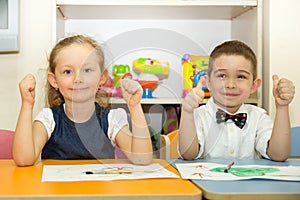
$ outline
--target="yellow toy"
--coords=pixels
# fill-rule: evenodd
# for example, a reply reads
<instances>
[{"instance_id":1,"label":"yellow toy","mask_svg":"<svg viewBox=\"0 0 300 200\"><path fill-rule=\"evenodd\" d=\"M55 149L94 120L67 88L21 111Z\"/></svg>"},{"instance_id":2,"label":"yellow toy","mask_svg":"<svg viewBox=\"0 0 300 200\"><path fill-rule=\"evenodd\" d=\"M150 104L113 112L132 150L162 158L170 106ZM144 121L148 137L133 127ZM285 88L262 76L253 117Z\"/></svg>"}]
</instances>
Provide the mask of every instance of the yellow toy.
<instances>
[{"instance_id":1,"label":"yellow toy","mask_svg":"<svg viewBox=\"0 0 300 200\"><path fill-rule=\"evenodd\" d=\"M207 75L207 73L209 58L208 56L197 56L188 54L184 54L182 58L183 72L183 97L185 97L188 92L192 90L191 89L197 85L199 80L201 76L206 75ZM203 89L205 93L205 97L209 97L210 93L205 85L201 88Z\"/></svg>"},{"instance_id":2,"label":"yellow toy","mask_svg":"<svg viewBox=\"0 0 300 200\"><path fill-rule=\"evenodd\" d=\"M138 81L141 85L143 89L143 94L142 98L153 98L152 94L152 90L156 87L159 81L160 80L164 78L169 75L170 64L167 62L160 62L160 61L149 58L139 58L133 61L133 69L139 73L139 77Z\"/></svg>"},{"instance_id":3,"label":"yellow toy","mask_svg":"<svg viewBox=\"0 0 300 200\"><path fill-rule=\"evenodd\" d=\"M146 73L160 75L167 75L169 74L170 64L167 62L160 62L160 61L149 58L139 58L133 61L133 67L140 73Z\"/></svg>"}]
</instances>

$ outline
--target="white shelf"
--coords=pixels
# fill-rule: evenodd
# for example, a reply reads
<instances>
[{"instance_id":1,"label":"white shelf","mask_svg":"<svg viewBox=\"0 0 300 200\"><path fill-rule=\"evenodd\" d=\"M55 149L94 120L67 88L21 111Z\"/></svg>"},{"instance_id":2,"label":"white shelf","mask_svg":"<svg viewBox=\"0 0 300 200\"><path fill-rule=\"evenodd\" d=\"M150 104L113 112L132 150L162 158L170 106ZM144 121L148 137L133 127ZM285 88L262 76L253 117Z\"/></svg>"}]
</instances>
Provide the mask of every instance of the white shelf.
<instances>
[{"instance_id":1,"label":"white shelf","mask_svg":"<svg viewBox=\"0 0 300 200\"><path fill-rule=\"evenodd\" d=\"M181 67L180 63L178 64L176 55L171 53L174 52L181 56L183 52L198 55L205 55L211 51L213 47L225 40L232 39L238 39L243 41L250 45L256 53L258 61L258 66L261 66L262 44L261 40L262 26L261 8L262 0L56 0L56 19L54 19L55 34L54 43L66 34L79 33L91 34L101 41L105 41L109 48L114 62L119 63L131 63L133 59L131 54L132 50L142 49L139 51L135 51L136 57L141 56L140 52L147 47L154 47L150 49L144 51L148 53L153 49L170 50L168 51L161 51L154 55L155 59L159 54L164 60L168 60L172 65L172 73L163 83L169 87L156 88L156 96L162 98L142 99L142 104L181 104L183 99L172 97L181 96L182 90L181 85L175 84L179 76ZM254 96L248 99L246 103L255 104L261 107L261 88ZM124 99L112 98L111 104L125 104ZM258 68L258 77L262 77L262 72ZM167 37L171 42L163 42ZM153 31L145 34L146 29L149 30ZM166 93L172 90L172 94ZM166 37L160 38L161 35Z\"/></svg>"},{"instance_id":2,"label":"white shelf","mask_svg":"<svg viewBox=\"0 0 300 200\"><path fill-rule=\"evenodd\" d=\"M181 104L182 100L181 98L177 99L169 99L153 98L144 98L141 100L141 104ZM121 98L113 98L115 97L111 98L111 103L114 104L125 104L125 101Z\"/></svg>"},{"instance_id":3,"label":"white shelf","mask_svg":"<svg viewBox=\"0 0 300 200\"><path fill-rule=\"evenodd\" d=\"M257 6L257 0L126 0L61 0L57 0L57 5L65 19L232 19Z\"/></svg>"},{"instance_id":4,"label":"white shelf","mask_svg":"<svg viewBox=\"0 0 300 200\"><path fill-rule=\"evenodd\" d=\"M182 98L174 99L169 99L151 98L144 98L141 100L141 104L161 104L165 105L170 104L181 104L183 100ZM123 104L127 103L121 98L118 98L112 97L111 100L111 104ZM257 104L257 99L253 98L249 98L245 103L250 104ZM207 103L208 98L205 98L202 103Z\"/></svg>"},{"instance_id":5,"label":"white shelf","mask_svg":"<svg viewBox=\"0 0 300 200\"><path fill-rule=\"evenodd\" d=\"M258 1L254 0L56 0L57 4L62 5L118 5L151 5L149 6L156 5L164 6L171 5L178 5L176 6L188 5L195 6L193 5L209 6L207 5L216 6L226 5L231 6L231 5L244 6L256 6Z\"/></svg>"}]
</instances>

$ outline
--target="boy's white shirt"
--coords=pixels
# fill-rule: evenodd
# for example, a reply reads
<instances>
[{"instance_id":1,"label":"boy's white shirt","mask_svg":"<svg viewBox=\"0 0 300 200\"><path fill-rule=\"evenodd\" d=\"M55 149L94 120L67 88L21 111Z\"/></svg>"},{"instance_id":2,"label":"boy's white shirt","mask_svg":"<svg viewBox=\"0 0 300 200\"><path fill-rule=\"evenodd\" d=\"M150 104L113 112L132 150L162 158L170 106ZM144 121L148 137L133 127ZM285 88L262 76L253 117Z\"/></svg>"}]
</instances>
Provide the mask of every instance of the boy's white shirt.
<instances>
[{"instance_id":1,"label":"boy's white shirt","mask_svg":"<svg viewBox=\"0 0 300 200\"><path fill-rule=\"evenodd\" d=\"M194 115L195 125L197 133L198 141L201 146L197 158L257 158L261 156L269 158L266 152L268 146L268 142L272 133L273 121L269 115L267 115L265 110L256 106L245 104L244 103L236 113L247 113L247 118L246 125L241 129L236 126L232 120L228 119L225 123L217 124L216 119L216 112L218 107L214 102L212 96L208 101L206 105L201 106L194 110Z\"/></svg>"},{"instance_id":2,"label":"boy's white shirt","mask_svg":"<svg viewBox=\"0 0 300 200\"><path fill-rule=\"evenodd\" d=\"M111 109L108 115L108 132L107 134L113 145L115 145L115 138L117 134L124 126L128 125L127 115L125 110L121 108L116 108L118 109ZM45 127L47 131L48 135L48 141L51 136L51 135L54 130L55 126L55 122L53 116L52 110L49 108L43 108L35 118L34 121L40 121ZM65 106L64 104L64 108L65 110Z\"/></svg>"}]
</instances>

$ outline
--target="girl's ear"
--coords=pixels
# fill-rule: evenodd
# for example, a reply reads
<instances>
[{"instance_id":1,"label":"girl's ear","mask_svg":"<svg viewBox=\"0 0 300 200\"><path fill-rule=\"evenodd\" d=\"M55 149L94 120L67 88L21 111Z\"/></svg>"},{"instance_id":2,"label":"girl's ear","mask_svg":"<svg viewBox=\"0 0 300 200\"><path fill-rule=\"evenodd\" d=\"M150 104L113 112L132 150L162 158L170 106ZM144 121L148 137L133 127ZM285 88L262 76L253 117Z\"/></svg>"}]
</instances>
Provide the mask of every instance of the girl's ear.
<instances>
[{"instance_id":1,"label":"girl's ear","mask_svg":"<svg viewBox=\"0 0 300 200\"><path fill-rule=\"evenodd\" d=\"M253 83L251 89L251 94L257 91L257 90L261 85L261 79L257 78L253 81Z\"/></svg>"},{"instance_id":2,"label":"girl's ear","mask_svg":"<svg viewBox=\"0 0 300 200\"><path fill-rule=\"evenodd\" d=\"M47 77L47 79L51 86L55 88L58 88L57 82L56 81L55 76L52 72L48 72Z\"/></svg>"},{"instance_id":3,"label":"girl's ear","mask_svg":"<svg viewBox=\"0 0 300 200\"><path fill-rule=\"evenodd\" d=\"M106 69L102 72L101 77L99 83L100 87L102 85L104 85L104 82L105 84L108 79L108 75L109 77L108 72Z\"/></svg>"}]
</instances>

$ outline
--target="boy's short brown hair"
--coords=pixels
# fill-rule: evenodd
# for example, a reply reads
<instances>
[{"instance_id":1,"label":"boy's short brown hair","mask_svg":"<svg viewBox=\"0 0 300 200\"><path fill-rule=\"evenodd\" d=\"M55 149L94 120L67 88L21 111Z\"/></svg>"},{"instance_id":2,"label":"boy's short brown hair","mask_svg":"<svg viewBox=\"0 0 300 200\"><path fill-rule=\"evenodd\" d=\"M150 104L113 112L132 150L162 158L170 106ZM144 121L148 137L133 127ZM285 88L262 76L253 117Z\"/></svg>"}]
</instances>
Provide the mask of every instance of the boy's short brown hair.
<instances>
[{"instance_id":1,"label":"boy's short brown hair","mask_svg":"<svg viewBox=\"0 0 300 200\"><path fill-rule=\"evenodd\" d=\"M257 59L255 54L251 48L246 44L240 41L236 40L230 40L232 41L227 41L215 47L213 51L211 52L209 62L208 73L209 77L211 73L212 72L214 60L222 55L239 55L244 57L251 62L253 69L253 79L255 80L257 77Z\"/></svg>"}]
</instances>

